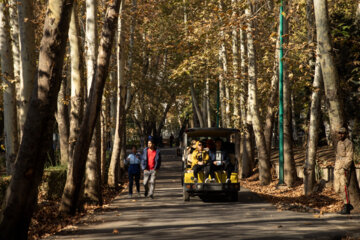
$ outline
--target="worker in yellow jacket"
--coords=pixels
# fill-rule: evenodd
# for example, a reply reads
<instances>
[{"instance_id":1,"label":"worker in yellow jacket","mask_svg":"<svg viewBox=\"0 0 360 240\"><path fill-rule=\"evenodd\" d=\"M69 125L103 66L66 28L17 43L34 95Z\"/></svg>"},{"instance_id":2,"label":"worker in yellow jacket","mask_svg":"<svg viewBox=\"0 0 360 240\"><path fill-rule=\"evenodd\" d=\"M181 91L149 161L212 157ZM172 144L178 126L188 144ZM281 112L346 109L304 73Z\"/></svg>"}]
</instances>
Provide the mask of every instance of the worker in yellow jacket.
<instances>
[{"instance_id":1,"label":"worker in yellow jacket","mask_svg":"<svg viewBox=\"0 0 360 240\"><path fill-rule=\"evenodd\" d=\"M198 182L198 174L200 171L204 171L205 181L205 183L216 180L214 179L210 179L208 178L210 170L210 158L208 152L204 150L204 148L203 144L199 141L197 141L196 144L196 149L193 151L192 156L192 166L194 177L194 183Z\"/></svg>"}]
</instances>

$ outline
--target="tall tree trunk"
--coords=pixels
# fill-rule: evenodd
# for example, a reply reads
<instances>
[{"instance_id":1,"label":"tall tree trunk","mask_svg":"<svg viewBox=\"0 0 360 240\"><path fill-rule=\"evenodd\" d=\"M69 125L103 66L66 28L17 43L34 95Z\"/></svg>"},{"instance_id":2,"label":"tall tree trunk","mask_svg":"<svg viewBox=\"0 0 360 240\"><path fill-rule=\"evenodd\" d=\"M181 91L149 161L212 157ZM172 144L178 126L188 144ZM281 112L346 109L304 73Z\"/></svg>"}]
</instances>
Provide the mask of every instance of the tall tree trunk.
<instances>
[{"instance_id":1,"label":"tall tree trunk","mask_svg":"<svg viewBox=\"0 0 360 240\"><path fill-rule=\"evenodd\" d=\"M125 34L124 30L125 26L123 17L124 7L125 2L122 2L120 8L121 18L120 16L118 25L117 54L117 98L116 121L116 125L114 139L113 149L110 162L108 177L108 184L109 186L117 188L120 180L119 171L120 173L120 165L121 157L120 159L121 151L121 147L124 143L123 142L123 134L124 128L123 121L125 121L125 114L126 94L125 65L126 58L125 49Z\"/></svg>"},{"instance_id":2,"label":"tall tree trunk","mask_svg":"<svg viewBox=\"0 0 360 240\"><path fill-rule=\"evenodd\" d=\"M248 86L246 64L246 57L247 53L246 44L246 33L241 26L239 29L240 47L240 59L241 81L241 88L239 92L240 103L241 119L243 128L242 129L241 145L240 147L242 155L241 158L241 165L242 173L240 177L248 177L252 173L252 169L254 160L252 141L251 142L253 132L251 124L251 118L249 115L249 122L247 116L249 114L247 111L246 94L248 90Z\"/></svg>"},{"instance_id":3,"label":"tall tree trunk","mask_svg":"<svg viewBox=\"0 0 360 240\"><path fill-rule=\"evenodd\" d=\"M223 11L223 4L222 0L219 0L219 8L220 12L219 19L221 27L220 33L221 43L219 51L219 59L221 64L222 72L221 72L219 77L220 81L220 83L222 83L221 89L223 92L224 98L219 97L221 98L219 99L224 99L223 104L224 108L224 112L222 109L223 116L222 114L223 120L223 127L230 127L230 94L228 78L227 79L228 71L228 64L227 60L226 43L224 28L224 25L222 17L223 13L225 17L225 15Z\"/></svg>"},{"instance_id":4,"label":"tall tree trunk","mask_svg":"<svg viewBox=\"0 0 360 240\"><path fill-rule=\"evenodd\" d=\"M95 202L99 205L102 205L103 202L102 197L101 174L101 132L100 117L100 113L97 118L91 143L89 148L88 157L86 164L86 168L85 191L85 197L91 201Z\"/></svg>"},{"instance_id":5,"label":"tall tree trunk","mask_svg":"<svg viewBox=\"0 0 360 240\"><path fill-rule=\"evenodd\" d=\"M59 137L60 149L60 163L63 165L67 164L69 159L69 113L68 106L66 102L67 79L63 78L62 82L58 96L57 111L55 117L56 115L56 120L58 124Z\"/></svg>"},{"instance_id":6,"label":"tall tree trunk","mask_svg":"<svg viewBox=\"0 0 360 240\"><path fill-rule=\"evenodd\" d=\"M286 185L292 187L296 179L296 171L294 159L293 154L293 146L291 113L292 115L291 106L291 93L290 80L288 76L287 70L288 62L285 57L283 60L283 95L284 117L283 121L284 127L284 181ZM288 22L286 18L284 18L283 23L283 42L285 46L285 51L287 48L289 43L288 30ZM287 9L287 4L283 3L284 9Z\"/></svg>"},{"instance_id":7,"label":"tall tree trunk","mask_svg":"<svg viewBox=\"0 0 360 240\"><path fill-rule=\"evenodd\" d=\"M31 217L37 200L38 188L43 172L44 164L47 157L47 152L50 148L54 121L53 117L56 109L57 95L59 91L62 77L62 68L64 60L70 16L73 1L69 0L49 0L46 15L44 27L44 34L40 45L39 68L37 79L37 83L30 104L27 119L24 128L23 135L15 166L15 170L3 202L3 206L0 217L0 239L26 239Z\"/></svg>"},{"instance_id":8,"label":"tall tree trunk","mask_svg":"<svg viewBox=\"0 0 360 240\"><path fill-rule=\"evenodd\" d=\"M234 81L233 93L234 91L233 98L234 116L233 123L234 121L233 126L236 128L240 128L240 122L239 105L239 101L238 96L240 79L239 78L239 66L238 59L239 61L238 50L238 40L237 29L237 25L233 24L235 25L232 28L232 52L233 58L232 56L233 62L233 76L235 83ZM232 22L235 23L236 21L237 16L238 12L237 5L238 4L237 0L232 0L231 5L232 3Z\"/></svg>"},{"instance_id":9,"label":"tall tree trunk","mask_svg":"<svg viewBox=\"0 0 360 240\"><path fill-rule=\"evenodd\" d=\"M193 82L191 82L190 89L191 94L192 98L192 103L195 110L195 112L201 128L204 127L204 120L202 116L201 110L198 103L195 92L193 84Z\"/></svg>"},{"instance_id":10,"label":"tall tree trunk","mask_svg":"<svg viewBox=\"0 0 360 240\"><path fill-rule=\"evenodd\" d=\"M84 118L82 122L78 139L76 143L73 155L73 167L68 175L61 202L60 211L74 214L76 210L85 169L87 155L89 150L90 143L99 114L103 91L108 72L108 69L114 35L117 24L117 19L121 0L116 0L111 2L107 10L104 22L103 27L99 49L99 54L97 60L97 65L93 80L88 103L86 107Z\"/></svg>"},{"instance_id":11,"label":"tall tree trunk","mask_svg":"<svg viewBox=\"0 0 360 240\"><path fill-rule=\"evenodd\" d=\"M0 44L1 66L1 76L3 91L4 124L5 145L6 170L9 175L13 173L15 160L17 152L19 146L18 139L17 123L16 100L16 95L14 77L14 70L11 39L10 31L9 18L9 9L6 5L8 1L2 1L0 4Z\"/></svg>"},{"instance_id":12,"label":"tall tree trunk","mask_svg":"<svg viewBox=\"0 0 360 240\"><path fill-rule=\"evenodd\" d=\"M101 184L101 159L100 126L99 117L96 122L96 126L94 130L94 134L92 136L92 141L90 146L89 153L86 165L85 193L85 195L93 201L97 202L101 205L102 201ZM97 0L87 0L86 3L86 33L85 31L87 49L86 53L87 79L87 90L89 96L93 78L95 72L97 52Z\"/></svg>"},{"instance_id":13,"label":"tall tree trunk","mask_svg":"<svg viewBox=\"0 0 360 240\"><path fill-rule=\"evenodd\" d=\"M311 98L310 117L309 127L309 131L307 143L306 156L304 166L304 194L309 195L313 193L314 186L315 182L315 174L316 154L318 142L318 136L319 122L321 114L320 108L321 98L321 92L323 88L323 81L322 77L320 61L319 60L319 55L316 59L315 73L313 85L313 90Z\"/></svg>"},{"instance_id":14,"label":"tall tree trunk","mask_svg":"<svg viewBox=\"0 0 360 240\"><path fill-rule=\"evenodd\" d=\"M72 11L71 15L71 19L69 31L70 52L71 68L71 104L70 119L69 142L69 162L68 167L72 166L72 158L74 147L76 143L83 115L84 104L85 82L83 51L82 46L80 29L78 16L76 14L77 9L77 5L75 1Z\"/></svg>"},{"instance_id":15,"label":"tall tree trunk","mask_svg":"<svg viewBox=\"0 0 360 240\"><path fill-rule=\"evenodd\" d=\"M21 68L20 49L20 32L18 22L17 1L15 0L10 0L10 5L9 9L10 19L11 32L12 44L12 51L14 66L14 76L15 84L16 98L17 112L19 112L20 92L20 72ZM17 129L19 133L20 126L19 128L20 118L19 114L17 114L17 125L18 123Z\"/></svg>"},{"instance_id":16,"label":"tall tree trunk","mask_svg":"<svg viewBox=\"0 0 360 240\"><path fill-rule=\"evenodd\" d=\"M331 134L334 150L336 150L338 140L337 136L337 132L339 128L344 126L345 122L343 110L343 103L339 91L340 91L339 84L339 78L335 63L331 39L329 23L328 17L327 2L326 0L314 0L315 17L317 36L317 41L324 84L325 93L328 103L329 103L328 112L331 130ZM354 171L353 170L349 185L350 195L350 202L357 211L360 207L360 194Z\"/></svg>"},{"instance_id":17,"label":"tall tree trunk","mask_svg":"<svg viewBox=\"0 0 360 240\"><path fill-rule=\"evenodd\" d=\"M337 130L344 125L345 121L344 122L343 104L340 96L339 89L339 78L335 63L330 33L330 29L329 25L327 5L327 0L314 0L315 17L317 36L317 40L320 58L323 79L324 81L325 94L327 99L329 103L329 107L328 111L331 129L331 135L334 147L336 148L337 144Z\"/></svg>"},{"instance_id":18,"label":"tall tree trunk","mask_svg":"<svg viewBox=\"0 0 360 240\"><path fill-rule=\"evenodd\" d=\"M210 85L209 80L208 73L206 73L207 75L205 85L205 93L206 99L205 97L206 105L206 118L207 126L209 129L212 125L211 123L211 119L210 102Z\"/></svg>"},{"instance_id":19,"label":"tall tree trunk","mask_svg":"<svg viewBox=\"0 0 360 240\"><path fill-rule=\"evenodd\" d=\"M103 186L107 183L106 176L107 157L107 153L108 143L110 139L109 131L110 121L109 122L110 116L110 102L109 95L103 97L102 113L100 117L101 125L101 182Z\"/></svg>"},{"instance_id":20,"label":"tall tree trunk","mask_svg":"<svg viewBox=\"0 0 360 240\"><path fill-rule=\"evenodd\" d=\"M252 121L258 154L259 162L259 177L261 185L266 185L270 184L271 179L270 168L270 163L266 149L265 140L259 113L259 107L257 101L257 85L256 66L256 62L255 49L253 41L253 24L251 20L252 14L252 7L250 3L250 6L244 11L249 21L247 25L247 39L248 59L249 63L248 67L249 83L249 105L251 113Z\"/></svg>"},{"instance_id":21,"label":"tall tree trunk","mask_svg":"<svg viewBox=\"0 0 360 240\"><path fill-rule=\"evenodd\" d=\"M21 98L20 107L20 124L19 122L20 130L20 140L22 135L23 129L29 106L30 99L34 86L34 79L36 78L37 64L37 59L35 39L35 22L33 8L33 1L29 0L24 0L18 5L18 14L20 34L21 63L20 94Z\"/></svg>"},{"instance_id":22,"label":"tall tree trunk","mask_svg":"<svg viewBox=\"0 0 360 240\"><path fill-rule=\"evenodd\" d=\"M280 43L279 42L279 38L277 38L275 52L275 58L273 69L273 75L271 79L271 84L269 100L266 108L267 108L265 120L264 134L265 138L267 152L268 152L269 156L271 156L271 143L272 139L274 122L276 110L275 105L276 107L278 97L279 83L278 67L279 65L279 56L278 51Z\"/></svg>"}]
</instances>

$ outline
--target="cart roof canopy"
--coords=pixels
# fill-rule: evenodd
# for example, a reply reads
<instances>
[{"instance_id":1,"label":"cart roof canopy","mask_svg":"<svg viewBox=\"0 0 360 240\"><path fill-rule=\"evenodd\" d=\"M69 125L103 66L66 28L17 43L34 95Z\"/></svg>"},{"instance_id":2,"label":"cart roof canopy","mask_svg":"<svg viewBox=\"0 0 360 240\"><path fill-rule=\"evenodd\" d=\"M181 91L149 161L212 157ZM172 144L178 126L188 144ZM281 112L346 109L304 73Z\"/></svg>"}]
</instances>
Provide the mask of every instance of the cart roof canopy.
<instances>
[{"instance_id":1,"label":"cart roof canopy","mask_svg":"<svg viewBox=\"0 0 360 240\"><path fill-rule=\"evenodd\" d=\"M239 133L239 131L238 129L226 128L190 128L186 130L186 133L188 137L227 137L234 133Z\"/></svg>"}]
</instances>

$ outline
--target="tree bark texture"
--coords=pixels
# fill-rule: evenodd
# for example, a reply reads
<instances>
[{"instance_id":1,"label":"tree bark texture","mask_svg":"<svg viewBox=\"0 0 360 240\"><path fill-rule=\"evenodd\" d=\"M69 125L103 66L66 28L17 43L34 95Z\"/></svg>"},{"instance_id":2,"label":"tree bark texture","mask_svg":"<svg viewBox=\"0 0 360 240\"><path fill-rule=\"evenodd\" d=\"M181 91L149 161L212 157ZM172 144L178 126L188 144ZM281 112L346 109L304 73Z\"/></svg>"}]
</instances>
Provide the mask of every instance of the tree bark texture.
<instances>
[{"instance_id":1,"label":"tree bark texture","mask_svg":"<svg viewBox=\"0 0 360 240\"><path fill-rule=\"evenodd\" d=\"M115 0L110 3L107 10L102 31L96 68L91 89L88 103L86 107L84 118L82 122L79 135L75 147L73 155L73 168L69 171L62 198L60 210L63 212L74 214L76 210L85 170L86 160L91 140L99 113L103 91L108 72L109 63L114 35L117 24L117 19L121 0Z\"/></svg>"},{"instance_id":2,"label":"tree bark texture","mask_svg":"<svg viewBox=\"0 0 360 240\"><path fill-rule=\"evenodd\" d=\"M96 122L95 127L90 146L88 154L88 158L86 164L86 172L85 187L84 191L86 199L96 203L101 206L103 202L102 197L101 174L101 135L100 114Z\"/></svg>"},{"instance_id":3,"label":"tree bark texture","mask_svg":"<svg viewBox=\"0 0 360 240\"><path fill-rule=\"evenodd\" d=\"M122 136L124 131L125 131L123 122L125 121L125 109L127 90L126 92L125 67L126 56L125 51L125 38L123 13L124 7L125 2L122 2L120 8L121 17L118 19L119 23L118 22L117 57L117 79L116 83L117 87L117 94L116 123L115 133L114 138L113 149L110 162L108 177L108 184L109 186L117 188L120 181L120 175L119 177L120 167L120 160L121 146L124 144Z\"/></svg>"},{"instance_id":4,"label":"tree bark texture","mask_svg":"<svg viewBox=\"0 0 360 240\"><path fill-rule=\"evenodd\" d=\"M234 110L233 113L234 117L233 122L233 127L236 128L240 128L239 100L238 96L240 79L239 78L239 69L238 38L237 25L233 25L235 26L232 26L232 48L233 70L234 85L233 90L233 106ZM238 4L237 0L232 0L231 5L232 3L232 21L236 23L237 13L238 15L237 8L237 4Z\"/></svg>"},{"instance_id":5,"label":"tree bark texture","mask_svg":"<svg viewBox=\"0 0 360 240\"><path fill-rule=\"evenodd\" d=\"M3 209L0 216L0 239L26 239L31 217L37 200L38 188L43 172L44 164L46 160L48 151L51 146L51 142L57 98L58 93L60 88L66 43L72 5L73 1L69 0L49 0L46 15L44 27L44 34L40 46L39 67L36 86L33 93L30 104L26 123L25 122L23 135L15 166L15 170L3 202Z\"/></svg>"},{"instance_id":6,"label":"tree bark texture","mask_svg":"<svg viewBox=\"0 0 360 240\"><path fill-rule=\"evenodd\" d=\"M90 146L86 167L85 191L85 195L92 201L98 202L100 204L102 202L101 195L101 180L99 176L101 175L101 158L100 129L100 123L99 118L96 121L96 125L92 136L92 140ZM87 96L89 96L94 74L95 73L98 42L97 35L97 0L87 0L86 3L86 33L85 31L87 49L86 53L87 81Z\"/></svg>"},{"instance_id":7,"label":"tree bark texture","mask_svg":"<svg viewBox=\"0 0 360 240\"><path fill-rule=\"evenodd\" d=\"M327 4L327 0L314 0L315 19L316 25L317 37L317 41L320 59L326 97L328 101L329 105L328 113L330 122L331 130L331 134L333 145L336 149L337 143L337 132L339 128L344 126L344 120L343 105L339 90L339 78L337 69L335 63L329 24L328 15Z\"/></svg>"},{"instance_id":8,"label":"tree bark texture","mask_svg":"<svg viewBox=\"0 0 360 240\"><path fill-rule=\"evenodd\" d=\"M321 92L323 88L323 82L319 57L319 55L316 59L315 73L313 85L313 90L311 98L310 117L308 138L307 143L306 156L304 166L304 194L309 195L313 193L315 182L315 174L316 154L318 142L319 126L321 113L320 109L321 99Z\"/></svg>"},{"instance_id":9,"label":"tree bark texture","mask_svg":"<svg viewBox=\"0 0 360 240\"><path fill-rule=\"evenodd\" d=\"M268 104L266 107L267 111L266 110L265 122L264 133L266 145L267 153L268 151L269 156L271 156L271 143L273 132L274 121L276 110L276 106L278 98L279 82L279 76L278 72L279 62L279 55L278 51L280 43L279 42L279 37L276 42L275 58L273 69L273 75L271 79L271 83L270 94Z\"/></svg>"},{"instance_id":10,"label":"tree bark texture","mask_svg":"<svg viewBox=\"0 0 360 240\"><path fill-rule=\"evenodd\" d=\"M12 174L13 170L19 143L18 142L17 120L16 97L14 73L14 62L12 52L11 36L10 31L10 26L9 9L6 5L8 1L4 1L0 3L0 44L1 66L1 76L3 92L4 123L5 150L6 166L7 174Z\"/></svg>"},{"instance_id":11,"label":"tree bark texture","mask_svg":"<svg viewBox=\"0 0 360 240\"><path fill-rule=\"evenodd\" d=\"M222 109L223 116L222 114L223 122L223 127L230 127L230 95L229 82L227 78L228 72L227 52L226 51L226 43L223 20L221 15L224 14L223 11L223 4L222 0L219 0L219 6L220 12L219 19L221 28L220 33L221 43L219 51L219 58L221 65L222 70L220 74L219 79L221 79L220 83L222 83L222 85L221 89L223 92L224 98L219 97L223 103L224 111Z\"/></svg>"},{"instance_id":12,"label":"tree bark texture","mask_svg":"<svg viewBox=\"0 0 360 240\"><path fill-rule=\"evenodd\" d=\"M297 176L293 154L292 122L291 99L291 95L292 91L290 85L290 81L287 70L288 65L286 57L283 60L283 93L284 119L283 118L284 129L284 181L287 186L293 186ZM283 23L283 42L285 46L285 54L286 52L289 41L288 32L288 22L286 18L284 18ZM287 4L283 3L285 12L287 8Z\"/></svg>"},{"instance_id":13,"label":"tree bark texture","mask_svg":"<svg viewBox=\"0 0 360 240\"><path fill-rule=\"evenodd\" d=\"M35 2L31 0L22 0L18 5L18 20L20 32L21 65L20 92L21 99L20 106L20 124L19 122L20 130L20 138L21 138L26 118L30 100L34 86L36 76L37 66L37 59L35 37L35 24L33 4Z\"/></svg>"},{"instance_id":14,"label":"tree bark texture","mask_svg":"<svg viewBox=\"0 0 360 240\"><path fill-rule=\"evenodd\" d=\"M69 158L69 116L68 104L66 98L67 83L67 79L63 78L62 82L58 96L56 119L58 126L59 135L60 151L60 163L65 166L68 162Z\"/></svg>"},{"instance_id":15,"label":"tree bark texture","mask_svg":"<svg viewBox=\"0 0 360 240\"><path fill-rule=\"evenodd\" d=\"M71 64L71 101L70 120L69 143L69 166L73 165L72 164L72 159L74 147L76 143L79 130L83 115L84 103L85 84L84 63L80 29L79 20L76 14L77 6L75 1L72 11L71 15L71 19L69 31L70 54Z\"/></svg>"},{"instance_id":16,"label":"tree bark texture","mask_svg":"<svg viewBox=\"0 0 360 240\"><path fill-rule=\"evenodd\" d=\"M10 19L11 32L12 46L12 50L14 69L14 76L15 84L16 98L17 112L19 112L19 107L18 103L20 102L20 72L21 68L20 49L20 32L18 22L17 0L10 0L10 5L9 9ZM17 113L17 121L18 127L17 125L18 132L19 130L20 116Z\"/></svg>"},{"instance_id":17,"label":"tree bark texture","mask_svg":"<svg viewBox=\"0 0 360 240\"><path fill-rule=\"evenodd\" d=\"M250 19L252 16L251 4L245 11L245 13L248 19L247 28L247 39L248 59L249 63L248 65L249 87L249 105L251 113L252 121L258 154L259 162L259 176L260 184L265 185L269 185L271 180L270 167L270 163L266 149L265 140L260 117L257 100L257 86L256 65L255 46L254 48L253 37L252 22Z\"/></svg>"}]
</instances>

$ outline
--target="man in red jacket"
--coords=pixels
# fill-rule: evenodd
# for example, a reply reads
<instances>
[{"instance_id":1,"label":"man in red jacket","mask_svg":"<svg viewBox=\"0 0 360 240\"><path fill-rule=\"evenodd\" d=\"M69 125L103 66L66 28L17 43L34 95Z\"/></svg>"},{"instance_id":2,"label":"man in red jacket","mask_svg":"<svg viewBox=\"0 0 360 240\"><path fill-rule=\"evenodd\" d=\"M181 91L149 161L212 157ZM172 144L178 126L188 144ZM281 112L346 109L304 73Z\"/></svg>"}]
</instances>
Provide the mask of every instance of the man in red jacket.
<instances>
[{"instance_id":1,"label":"man in red jacket","mask_svg":"<svg viewBox=\"0 0 360 240\"><path fill-rule=\"evenodd\" d=\"M156 148L153 139L148 140L148 147L144 149L142 156L141 166L144 171L144 178L143 182L145 190L145 197L150 196L148 197L153 198L154 194L156 175L156 171L160 169L161 161L161 159L160 150Z\"/></svg>"}]
</instances>

